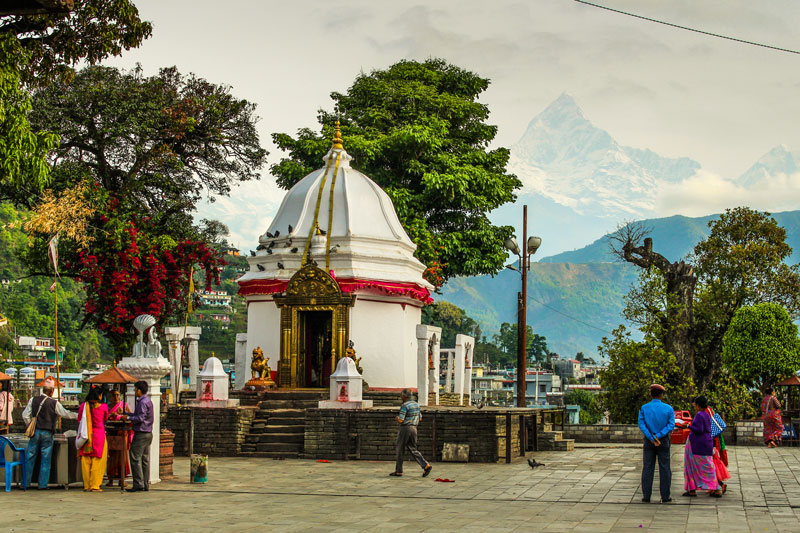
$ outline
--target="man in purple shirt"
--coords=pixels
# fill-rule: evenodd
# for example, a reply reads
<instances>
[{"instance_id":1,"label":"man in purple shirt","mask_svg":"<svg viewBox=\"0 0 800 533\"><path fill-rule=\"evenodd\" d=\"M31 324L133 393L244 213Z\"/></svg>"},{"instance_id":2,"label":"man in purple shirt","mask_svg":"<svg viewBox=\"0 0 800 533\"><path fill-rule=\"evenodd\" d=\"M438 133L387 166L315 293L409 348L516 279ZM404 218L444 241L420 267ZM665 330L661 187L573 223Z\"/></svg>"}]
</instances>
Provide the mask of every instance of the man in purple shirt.
<instances>
[{"instance_id":1,"label":"man in purple shirt","mask_svg":"<svg viewBox=\"0 0 800 533\"><path fill-rule=\"evenodd\" d=\"M152 433L154 418L153 404L147 394L148 384L144 381L140 381L135 384L136 406L133 414L128 413L123 419L132 421L134 433L130 451L130 464L133 481L133 487L126 490L129 492L148 491L149 487L150 461L149 462L150 448L153 437Z\"/></svg>"}]
</instances>

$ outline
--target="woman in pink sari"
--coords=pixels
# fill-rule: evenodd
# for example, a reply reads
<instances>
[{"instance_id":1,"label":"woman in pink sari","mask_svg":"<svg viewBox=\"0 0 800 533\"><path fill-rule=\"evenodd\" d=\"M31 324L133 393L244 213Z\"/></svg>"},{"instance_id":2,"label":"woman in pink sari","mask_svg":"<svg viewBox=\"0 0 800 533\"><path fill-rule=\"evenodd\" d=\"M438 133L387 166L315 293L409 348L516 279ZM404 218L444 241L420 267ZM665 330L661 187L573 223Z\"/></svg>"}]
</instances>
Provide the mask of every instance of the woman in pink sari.
<instances>
[{"instance_id":1,"label":"woman in pink sari","mask_svg":"<svg viewBox=\"0 0 800 533\"><path fill-rule=\"evenodd\" d=\"M707 490L712 497L722 497L722 491L717 476L716 468L713 459L713 440L711 436L711 423L710 416L707 411L709 401L703 396L698 396L692 403L696 413L688 427L690 434L684 449L684 468L685 488L684 497L697 497L696 490Z\"/></svg>"},{"instance_id":2,"label":"woman in pink sari","mask_svg":"<svg viewBox=\"0 0 800 533\"><path fill-rule=\"evenodd\" d=\"M765 395L761 403L761 410L763 414L763 437L765 445L771 448L777 447L781 442L783 428L781 412L781 405L777 398L773 395L773 390L770 386L765 389Z\"/></svg>"},{"instance_id":3,"label":"woman in pink sari","mask_svg":"<svg viewBox=\"0 0 800 533\"><path fill-rule=\"evenodd\" d=\"M78 420L79 426L84 416L88 413L87 423L89 439L79 451L81 461L82 473L85 491L102 492L101 485L106 469L108 450L105 432L105 423L109 416L107 404L101 403L98 389L94 388L89 391L85 402L79 407Z\"/></svg>"},{"instance_id":4,"label":"woman in pink sari","mask_svg":"<svg viewBox=\"0 0 800 533\"><path fill-rule=\"evenodd\" d=\"M122 431L116 430L108 430L107 435L109 446L108 469L108 481L107 486L113 486L114 480L120 478L121 461L120 457L123 450L123 438ZM120 391L112 390L109 396L109 420L120 420L125 411L129 411L128 407L121 399ZM126 458L125 463L125 476L130 475L130 466ZM129 432L128 449L130 449L130 442L132 438L132 432Z\"/></svg>"}]
</instances>

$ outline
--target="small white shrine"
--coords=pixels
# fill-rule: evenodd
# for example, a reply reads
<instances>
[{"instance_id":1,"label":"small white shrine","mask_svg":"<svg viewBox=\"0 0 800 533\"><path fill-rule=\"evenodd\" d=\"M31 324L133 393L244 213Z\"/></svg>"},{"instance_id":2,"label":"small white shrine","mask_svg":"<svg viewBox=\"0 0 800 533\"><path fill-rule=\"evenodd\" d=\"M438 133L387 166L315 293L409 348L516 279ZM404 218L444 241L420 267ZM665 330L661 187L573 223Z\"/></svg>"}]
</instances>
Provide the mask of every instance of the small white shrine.
<instances>
[{"instance_id":1,"label":"small white shrine","mask_svg":"<svg viewBox=\"0 0 800 533\"><path fill-rule=\"evenodd\" d=\"M362 400L363 377L359 373L355 362L349 357L343 357L338 363L335 372L331 375L330 384L330 401L319 401L319 408L354 409L368 408L373 406L372 400Z\"/></svg>"},{"instance_id":2,"label":"small white shrine","mask_svg":"<svg viewBox=\"0 0 800 533\"><path fill-rule=\"evenodd\" d=\"M212 355L205 362L202 370L197 374L196 395L195 399L186 401L188 405L194 407L216 408L223 407L233 407L238 406L240 400L234 399L229 399L229 384L230 378L224 369L222 363L219 359Z\"/></svg>"},{"instance_id":3,"label":"small white shrine","mask_svg":"<svg viewBox=\"0 0 800 533\"><path fill-rule=\"evenodd\" d=\"M237 281L248 305L248 325L245 349L237 350L239 360L260 346L272 369L277 371L278 388L329 388L333 386L334 372L352 339L362 358L363 378L372 389L416 388L418 384L418 343L416 327L420 324L422 307L431 301L430 290L434 287L422 277L426 267L414 255L416 246L404 231L389 197L374 181L350 166L352 158L344 149L337 124L333 147L322 159L323 166L300 180L286 195L268 230L259 239L258 249L248 259L250 270ZM246 367L250 361L237 360L237 369Z\"/></svg>"}]
</instances>

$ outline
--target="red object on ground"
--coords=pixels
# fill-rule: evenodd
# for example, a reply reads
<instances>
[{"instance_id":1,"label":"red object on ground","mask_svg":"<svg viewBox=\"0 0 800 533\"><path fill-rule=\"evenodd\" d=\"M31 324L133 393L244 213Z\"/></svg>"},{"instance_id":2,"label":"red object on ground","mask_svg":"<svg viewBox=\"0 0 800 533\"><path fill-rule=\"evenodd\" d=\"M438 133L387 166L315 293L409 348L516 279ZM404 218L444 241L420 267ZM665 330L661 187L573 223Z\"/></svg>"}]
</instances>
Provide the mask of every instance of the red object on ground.
<instances>
[{"instance_id":1,"label":"red object on ground","mask_svg":"<svg viewBox=\"0 0 800 533\"><path fill-rule=\"evenodd\" d=\"M330 463L330 461L329 460L319 459L321 460L317 460L317 462L322 463Z\"/></svg>"},{"instance_id":2,"label":"red object on ground","mask_svg":"<svg viewBox=\"0 0 800 533\"><path fill-rule=\"evenodd\" d=\"M682 429L677 427L671 434L671 444L685 444L688 438L690 430L688 429ZM692 417L690 411L675 411L675 419L676 427L678 424L687 425L692 421Z\"/></svg>"},{"instance_id":3,"label":"red object on ground","mask_svg":"<svg viewBox=\"0 0 800 533\"><path fill-rule=\"evenodd\" d=\"M455 480L451 480L447 478L436 478L435 481L438 482L446 482L451 483L455 482Z\"/></svg>"}]
</instances>

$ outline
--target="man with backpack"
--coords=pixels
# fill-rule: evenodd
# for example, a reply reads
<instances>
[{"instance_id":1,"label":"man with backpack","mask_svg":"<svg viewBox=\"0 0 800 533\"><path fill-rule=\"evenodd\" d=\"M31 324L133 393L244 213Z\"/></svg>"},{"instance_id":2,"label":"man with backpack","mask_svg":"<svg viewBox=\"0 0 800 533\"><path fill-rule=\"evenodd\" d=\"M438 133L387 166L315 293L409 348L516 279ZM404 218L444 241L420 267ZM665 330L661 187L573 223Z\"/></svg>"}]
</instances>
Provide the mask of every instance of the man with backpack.
<instances>
[{"instance_id":1,"label":"man with backpack","mask_svg":"<svg viewBox=\"0 0 800 533\"><path fill-rule=\"evenodd\" d=\"M24 410L22 416L26 426L30 426L31 420L35 418L35 430L28 443L26 450L27 463L26 468L27 479L24 486L30 485L34 467L37 457L41 455L38 483L38 490L47 489L49 480L52 454L54 443L54 438L58 417L69 419L77 419L78 413L68 411L61 405L57 399L52 398L55 387L55 380L51 377L46 377L41 395L31 398Z\"/></svg>"}]
</instances>

